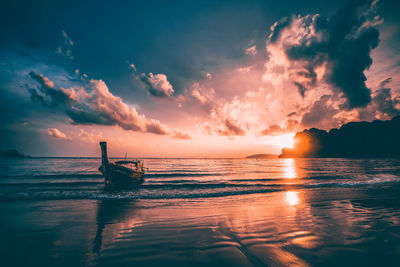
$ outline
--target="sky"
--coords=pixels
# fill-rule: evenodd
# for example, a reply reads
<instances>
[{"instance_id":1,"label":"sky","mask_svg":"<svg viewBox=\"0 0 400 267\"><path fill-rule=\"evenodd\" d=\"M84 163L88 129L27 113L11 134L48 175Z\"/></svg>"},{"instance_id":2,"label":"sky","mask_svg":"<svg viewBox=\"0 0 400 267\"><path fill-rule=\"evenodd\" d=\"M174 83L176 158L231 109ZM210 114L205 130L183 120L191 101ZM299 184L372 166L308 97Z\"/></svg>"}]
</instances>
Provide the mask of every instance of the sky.
<instances>
[{"instance_id":1,"label":"sky","mask_svg":"<svg viewBox=\"0 0 400 267\"><path fill-rule=\"evenodd\" d=\"M331 129L352 121L386 120L400 114L400 3L394 0L316 1L117 1L40 1L1 1L0 6L0 149L15 149L30 156L100 156L98 141L108 141L109 156L149 157L241 157L258 153L280 154L282 147L291 146L295 132L308 128Z\"/></svg>"}]
</instances>

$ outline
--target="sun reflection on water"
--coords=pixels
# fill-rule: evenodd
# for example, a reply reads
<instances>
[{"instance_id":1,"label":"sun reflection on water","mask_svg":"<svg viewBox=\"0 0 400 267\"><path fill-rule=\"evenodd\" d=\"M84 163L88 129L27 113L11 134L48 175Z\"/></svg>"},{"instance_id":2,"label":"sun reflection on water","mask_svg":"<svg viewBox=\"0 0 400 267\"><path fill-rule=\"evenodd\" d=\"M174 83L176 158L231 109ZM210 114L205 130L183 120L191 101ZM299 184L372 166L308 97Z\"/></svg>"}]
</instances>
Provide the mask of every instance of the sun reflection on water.
<instances>
[{"instance_id":1,"label":"sun reflection on water","mask_svg":"<svg viewBox=\"0 0 400 267\"><path fill-rule=\"evenodd\" d=\"M286 202L291 206L297 205L299 203L299 199L298 194L300 193L293 191L287 191L285 194L286 198Z\"/></svg>"},{"instance_id":2,"label":"sun reflection on water","mask_svg":"<svg viewBox=\"0 0 400 267\"><path fill-rule=\"evenodd\" d=\"M296 169L295 168L294 159L290 158L286 158L288 159L284 159L284 167L283 165L284 178L292 179L297 177Z\"/></svg>"}]
</instances>

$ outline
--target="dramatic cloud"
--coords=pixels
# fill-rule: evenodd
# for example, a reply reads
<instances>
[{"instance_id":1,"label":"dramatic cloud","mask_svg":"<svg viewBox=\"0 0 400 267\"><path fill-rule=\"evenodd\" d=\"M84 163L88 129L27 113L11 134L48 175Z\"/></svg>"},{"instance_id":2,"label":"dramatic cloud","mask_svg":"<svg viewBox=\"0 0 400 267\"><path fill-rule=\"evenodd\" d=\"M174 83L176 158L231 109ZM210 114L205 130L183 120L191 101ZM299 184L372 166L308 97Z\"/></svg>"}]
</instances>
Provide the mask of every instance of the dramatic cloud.
<instances>
[{"instance_id":1,"label":"dramatic cloud","mask_svg":"<svg viewBox=\"0 0 400 267\"><path fill-rule=\"evenodd\" d=\"M156 134L161 135L166 135L170 133L170 132L167 126L163 125L160 121L151 119L147 119L145 123L146 126L145 131L147 132Z\"/></svg>"},{"instance_id":2,"label":"dramatic cloud","mask_svg":"<svg viewBox=\"0 0 400 267\"><path fill-rule=\"evenodd\" d=\"M306 108L301 114L301 125L306 128L315 127L327 130L355 120L370 121L378 119L387 120L399 115L400 115L400 95L393 96L391 88L387 87L392 79L388 78L381 82L380 86L371 93L371 102L365 107L358 108L351 110L342 109L343 102L337 100L335 95L323 95Z\"/></svg>"},{"instance_id":3,"label":"dramatic cloud","mask_svg":"<svg viewBox=\"0 0 400 267\"><path fill-rule=\"evenodd\" d=\"M40 103L44 106L49 107L62 106L69 117L72 124L81 124L116 125L126 130L154 133L160 135L165 135L170 133L169 128L156 120L146 118L145 115L138 114L135 108L129 106L119 97L115 96L109 92L107 85L101 80L90 80L88 92L82 87L76 88L72 87L67 89L61 87L57 88L50 80L42 75L31 72L30 76L39 83L39 88L27 88L31 94L32 100Z\"/></svg>"},{"instance_id":4,"label":"dramatic cloud","mask_svg":"<svg viewBox=\"0 0 400 267\"><path fill-rule=\"evenodd\" d=\"M387 118L391 118L400 115L400 96L394 97L392 97L391 90L391 88L387 88L386 86L390 81L391 83L391 78L384 80L381 84L381 88L376 91L373 96L372 101L376 106L376 110L388 116L387 117Z\"/></svg>"},{"instance_id":5,"label":"dramatic cloud","mask_svg":"<svg viewBox=\"0 0 400 267\"><path fill-rule=\"evenodd\" d=\"M174 92L174 90L172 86L169 82L166 75L164 74L157 74L149 73L148 75L144 74L141 75L140 78L147 86L148 87L148 91L152 96L157 97L170 97Z\"/></svg>"},{"instance_id":6,"label":"dramatic cloud","mask_svg":"<svg viewBox=\"0 0 400 267\"><path fill-rule=\"evenodd\" d=\"M65 134L59 130L55 128L51 128L47 129L47 132L49 136L59 139L69 140L70 138Z\"/></svg>"},{"instance_id":7,"label":"dramatic cloud","mask_svg":"<svg viewBox=\"0 0 400 267\"><path fill-rule=\"evenodd\" d=\"M391 77L381 82L380 87L372 95L372 100L370 104L364 109L359 110L359 119L362 120L385 119L389 119L394 117L400 114L400 96L392 96L391 88L387 87L389 83L393 82Z\"/></svg>"},{"instance_id":8,"label":"dramatic cloud","mask_svg":"<svg viewBox=\"0 0 400 267\"><path fill-rule=\"evenodd\" d=\"M31 71L29 74L31 78L38 82L40 86L37 89L33 88L28 88L29 92L30 92L32 101L41 103L44 106L48 107L52 107L67 103L75 100L76 95L74 90L70 90L62 88L55 88L54 83L47 78L41 74L37 74Z\"/></svg>"},{"instance_id":9,"label":"dramatic cloud","mask_svg":"<svg viewBox=\"0 0 400 267\"><path fill-rule=\"evenodd\" d=\"M335 94L339 93L347 100L343 107L350 109L357 107L364 107L371 101L370 90L365 83L366 79L364 72L373 63L369 53L379 44L379 32L375 26L383 21L376 14L376 7L377 1L370 1L359 0L351 1L349 5L339 11L336 15L327 18L319 15L295 16L289 17L275 23L271 28L271 32L267 44L267 49L270 58L266 64L266 70L264 78L273 82L286 80L293 82L298 89L300 94L304 96L307 87L314 87L322 83L328 83L332 88Z\"/></svg>"},{"instance_id":10,"label":"dramatic cloud","mask_svg":"<svg viewBox=\"0 0 400 267\"><path fill-rule=\"evenodd\" d=\"M240 105L240 101L235 97L231 102L219 103L214 99L215 95L215 90L212 88L208 89L203 87L197 82L191 86L191 88L185 92L190 96L205 109L213 120L215 125L217 124L216 128L214 131L217 135L226 136L243 136L247 133L240 125L239 121L241 113L243 107ZM202 131L207 134L211 134L212 132L210 124L206 123L207 124L203 124Z\"/></svg>"}]
</instances>

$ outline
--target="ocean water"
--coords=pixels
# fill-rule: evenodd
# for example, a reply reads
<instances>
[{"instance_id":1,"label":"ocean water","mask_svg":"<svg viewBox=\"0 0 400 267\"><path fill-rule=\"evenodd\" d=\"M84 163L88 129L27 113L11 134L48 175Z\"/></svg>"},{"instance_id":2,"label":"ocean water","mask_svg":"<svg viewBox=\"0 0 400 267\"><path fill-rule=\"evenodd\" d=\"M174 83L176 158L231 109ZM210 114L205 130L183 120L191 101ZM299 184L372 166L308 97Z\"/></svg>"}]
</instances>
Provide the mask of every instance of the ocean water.
<instances>
[{"instance_id":1,"label":"ocean water","mask_svg":"<svg viewBox=\"0 0 400 267\"><path fill-rule=\"evenodd\" d=\"M0 255L4 266L156 266L162 265L181 266L197 265L251 266L400 266L400 159L269 159L265 160L243 159L144 159L145 167L149 168L144 183L136 188L123 190L105 190L103 178L98 171L101 159L89 158L29 158L25 159L0 159L0 213L2 218L0 224Z\"/></svg>"}]
</instances>

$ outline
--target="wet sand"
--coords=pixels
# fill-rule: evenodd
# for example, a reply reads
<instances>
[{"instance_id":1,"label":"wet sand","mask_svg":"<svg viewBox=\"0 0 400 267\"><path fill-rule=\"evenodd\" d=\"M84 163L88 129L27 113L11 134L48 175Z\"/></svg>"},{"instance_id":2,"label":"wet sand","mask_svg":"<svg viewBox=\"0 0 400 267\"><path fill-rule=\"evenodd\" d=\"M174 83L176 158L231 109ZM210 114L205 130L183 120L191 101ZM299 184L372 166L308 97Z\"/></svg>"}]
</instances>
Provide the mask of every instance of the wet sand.
<instances>
[{"instance_id":1,"label":"wet sand","mask_svg":"<svg viewBox=\"0 0 400 267\"><path fill-rule=\"evenodd\" d=\"M303 189L296 189L270 193L209 198L185 199L89 199L6 201L0 202L0 233L1 237L0 252L3 266L400 266L400 187L398 183L388 185L357 187L343 187Z\"/></svg>"}]
</instances>

